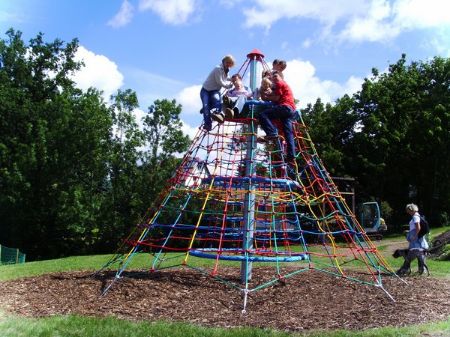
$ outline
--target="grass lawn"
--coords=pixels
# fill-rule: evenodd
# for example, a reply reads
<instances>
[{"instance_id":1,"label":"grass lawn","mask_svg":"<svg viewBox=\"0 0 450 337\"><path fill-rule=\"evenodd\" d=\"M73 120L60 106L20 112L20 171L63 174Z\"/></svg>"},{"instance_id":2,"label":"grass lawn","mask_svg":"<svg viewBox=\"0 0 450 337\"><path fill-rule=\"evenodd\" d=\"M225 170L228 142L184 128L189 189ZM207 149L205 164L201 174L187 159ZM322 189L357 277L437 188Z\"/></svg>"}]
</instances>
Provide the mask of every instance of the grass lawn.
<instances>
[{"instance_id":1,"label":"grass lawn","mask_svg":"<svg viewBox=\"0 0 450 337\"><path fill-rule=\"evenodd\" d=\"M443 322L398 328L381 328L358 331L337 330L333 331L312 331L303 334L253 328L231 328L227 329L198 327L190 324L166 322L131 322L114 318L94 318L78 316L60 316L35 319L9 316L0 316L0 336L5 337L168 337L199 337L203 336L226 337L292 337L297 336L322 337L407 337L430 336L442 337L450 335L450 319Z\"/></svg>"},{"instance_id":2,"label":"grass lawn","mask_svg":"<svg viewBox=\"0 0 450 337\"><path fill-rule=\"evenodd\" d=\"M271 336L275 337L292 336L357 337L422 336L437 337L450 336L450 317L445 321L401 328L388 328L370 329L362 331L314 331L302 334L253 328L234 328L230 329L206 328L183 323L163 322L131 322L114 318L98 318L74 316L58 316L42 318L27 318L15 316L0 311L0 337L7 337L112 337L139 337L178 336L182 337L197 336L237 337L242 336ZM97 271L112 255L96 255L94 256L76 256L52 260L32 262L16 265L8 265L0 266L0 281L19 279L23 277L40 275L53 272L74 271ZM391 236L375 243L394 268L400 267L401 261L391 258L391 252L394 246L407 244L403 236ZM436 261L428 259L428 263L432 276L450 278L450 261ZM148 255L144 254L137 254L129 268L140 268L149 266ZM432 229L431 237L450 229L448 226L447 228ZM195 262L207 264L212 262L203 259Z\"/></svg>"}]
</instances>

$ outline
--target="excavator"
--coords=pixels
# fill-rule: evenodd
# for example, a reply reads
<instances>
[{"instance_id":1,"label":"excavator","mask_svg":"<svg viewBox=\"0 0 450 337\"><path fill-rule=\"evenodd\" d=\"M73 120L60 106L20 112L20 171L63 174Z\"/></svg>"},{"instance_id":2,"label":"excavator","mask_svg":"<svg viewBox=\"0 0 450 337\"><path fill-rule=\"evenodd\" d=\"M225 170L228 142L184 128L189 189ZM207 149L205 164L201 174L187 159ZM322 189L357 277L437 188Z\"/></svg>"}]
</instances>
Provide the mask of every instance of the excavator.
<instances>
[{"instance_id":1,"label":"excavator","mask_svg":"<svg viewBox=\"0 0 450 337\"><path fill-rule=\"evenodd\" d=\"M372 201L370 202L366 202L361 205L360 212L360 224L364 229L366 233L371 239L378 240L382 240L384 234L387 230L387 226L384 219L381 216L380 208L377 202Z\"/></svg>"}]
</instances>

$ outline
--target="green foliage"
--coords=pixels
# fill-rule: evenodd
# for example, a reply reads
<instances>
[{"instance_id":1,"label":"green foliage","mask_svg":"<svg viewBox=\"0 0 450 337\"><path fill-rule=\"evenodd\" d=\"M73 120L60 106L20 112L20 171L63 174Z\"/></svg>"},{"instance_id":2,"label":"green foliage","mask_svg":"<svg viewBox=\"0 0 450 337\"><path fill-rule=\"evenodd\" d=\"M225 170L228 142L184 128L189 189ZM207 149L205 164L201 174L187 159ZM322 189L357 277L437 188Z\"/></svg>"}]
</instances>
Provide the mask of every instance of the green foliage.
<instances>
[{"instance_id":1,"label":"green foliage","mask_svg":"<svg viewBox=\"0 0 450 337\"><path fill-rule=\"evenodd\" d=\"M155 102L144 122L144 130L140 130L133 112L138 106L136 94L130 90L119 91L111 98L111 102L104 102L100 92L93 88L84 92L76 88L70 76L84 65L73 60L78 47L77 39L66 44L58 40L48 43L44 42L42 33L27 44L21 39L21 33L9 29L6 39L0 41L0 191L0 242L6 245L18 247L27 254L27 258L35 259L113 250L116 245L141 218L149 204L151 204L178 162L175 153L185 151L189 138L182 134L179 116L182 107L174 101L163 100Z\"/></svg>"},{"instance_id":2,"label":"green foliage","mask_svg":"<svg viewBox=\"0 0 450 337\"><path fill-rule=\"evenodd\" d=\"M108 146L104 162L107 166L107 173L104 182L103 203L96 213L100 216L95 223L96 245L98 251L107 252L111 251L111 247L115 247L118 241L126 235L142 214L143 208L141 197L139 190L142 180L142 172L138 164L142 154L139 149L144 145L144 139L142 131L140 131L136 120L133 111L138 105L137 95L130 90L120 91L112 97L112 103L108 109L113 122L113 127L110 131L110 135L104 140Z\"/></svg>"},{"instance_id":3,"label":"green foliage","mask_svg":"<svg viewBox=\"0 0 450 337\"><path fill-rule=\"evenodd\" d=\"M41 33L26 46L21 39L21 34L10 29L7 34L10 41L0 41L0 133L0 188L2 192L0 199L1 238L3 242L16 244L29 256L57 256L61 251L74 249L73 241L88 240L89 230L95 220L94 213L99 203L97 191L106 172L104 150L104 140L109 134L112 123L106 106L102 103L98 92L92 90L84 94L74 87L69 75L78 70L81 64L72 61L79 42L75 40L65 46L58 39L51 43L44 43Z\"/></svg>"},{"instance_id":4,"label":"green foliage","mask_svg":"<svg viewBox=\"0 0 450 337\"><path fill-rule=\"evenodd\" d=\"M450 261L450 244L448 244L443 247L442 252L438 258L441 261Z\"/></svg>"},{"instance_id":5,"label":"green foliage","mask_svg":"<svg viewBox=\"0 0 450 337\"><path fill-rule=\"evenodd\" d=\"M447 212L443 212L439 214L439 218L438 223L442 226L448 226L450 225L450 221L449 216Z\"/></svg>"},{"instance_id":6,"label":"green foliage","mask_svg":"<svg viewBox=\"0 0 450 337\"><path fill-rule=\"evenodd\" d=\"M158 158L158 151L167 156L176 153L182 153L187 150L189 143L189 138L181 132L182 123L179 117L182 110L181 105L177 104L175 100L170 101L165 99L163 100L157 100L148 108L148 112L143 121L146 127L144 133L150 149L149 156L146 157L147 161Z\"/></svg>"},{"instance_id":7,"label":"green foliage","mask_svg":"<svg viewBox=\"0 0 450 337\"><path fill-rule=\"evenodd\" d=\"M450 211L450 157L447 152L450 147L450 138L448 132L450 128L450 59L436 57L428 62L413 62L407 66L405 54L401 59L391 65L385 74L373 69L371 78L365 80L360 91L354 94L352 98L345 96L333 105L324 106L320 101L304 110L305 119L310 126L312 138L316 144L319 154L333 175L349 175L357 179L357 196L363 202L371 199L384 200L393 208L393 222L400 224L405 221L404 207L407 202L416 202L432 224L438 223L439 213Z\"/></svg>"},{"instance_id":8,"label":"green foliage","mask_svg":"<svg viewBox=\"0 0 450 337\"><path fill-rule=\"evenodd\" d=\"M381 217L385 219L385 220L389 220L392 216L394 210L392 208L387 201L382 201L380 204L380 209Z\"/></svg>"},{"instance_id":9,"label":"green foliage","mask_svg":"<svg viewBox=\"0 0 450 337\"><path fill-rule=\"evenodd\" d=\"M161 200L157 197L163 186L167 187L168 180L173 176L180 162L176 155L186 151L190 143L189 137L181 132L182 123L180 117L182 107L173 100L162 99L164 100L157 100L149 107L146 115L143 119L144 127L144 136L146 144L149 150L142 157L142 169L145 173L143 182L141 194L145 200L154 201L147 203L147 206L153 206L157 202Z\"/></svg>"},{"instance_id":10,"label":"green foliage","mask_svg":"<svg viewBox=\"0 0 450 337\"><path fill-rule=\"evenodd\" d=\"M352 111L353 103L353 99L346 95L337 101L335 105L327 104L325 107L319 98L313 106L309 105L303 112L305 123L309 126L310 134L322 159L326 164L331 174L337 176L344 176L348 174L345 167L346 161L344 149L347 143L353 138L355 132L356 114Z\"/></svg>"}]
</instances>

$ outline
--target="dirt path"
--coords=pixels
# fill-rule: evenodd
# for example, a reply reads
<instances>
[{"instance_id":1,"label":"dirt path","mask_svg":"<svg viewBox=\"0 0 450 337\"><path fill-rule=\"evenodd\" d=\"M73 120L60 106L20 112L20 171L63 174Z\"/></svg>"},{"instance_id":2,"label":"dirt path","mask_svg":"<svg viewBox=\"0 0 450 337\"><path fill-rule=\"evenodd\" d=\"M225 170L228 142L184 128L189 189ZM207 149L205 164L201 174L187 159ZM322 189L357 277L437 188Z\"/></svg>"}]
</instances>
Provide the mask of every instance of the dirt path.
<instances>
[{"instance_id":1,"label":"dirt path","mask_svg":"<svg viewBox=\"0 0 450 337\"><path fill-rule=\"evenodd\" d=\"M406 248L408 247L408 243L406 239L405 240L387 241L374 241L375 245L378 247L386 247L385 249L386 255L390 255L397 249L401 249Z\"/></svg>"}]
</instances>

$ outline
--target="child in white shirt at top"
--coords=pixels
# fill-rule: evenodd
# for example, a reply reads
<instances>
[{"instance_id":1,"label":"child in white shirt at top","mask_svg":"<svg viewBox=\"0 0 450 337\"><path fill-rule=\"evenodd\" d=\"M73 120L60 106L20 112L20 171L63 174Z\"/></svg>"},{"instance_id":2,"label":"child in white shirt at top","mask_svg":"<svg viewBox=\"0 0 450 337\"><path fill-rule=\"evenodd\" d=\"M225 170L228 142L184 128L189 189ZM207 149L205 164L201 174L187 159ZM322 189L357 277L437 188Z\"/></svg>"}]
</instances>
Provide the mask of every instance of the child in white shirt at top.
<instances>
[{"instance_id":1,"label":"child in white shirt at top","mask_svg":"<svg viewBox=\"0 0 450 337\"><path fill-rule=\"evenodd\" d=\"M252 98L253 94L250 89L243 85L242 78L240 74L235 74L231 77L231 81L234 85L233 89L229 90L223 98L224 108L224 113L227 118L233 118L238 116L242 110L247 100Z\"/></svg>"}]
</instances>

